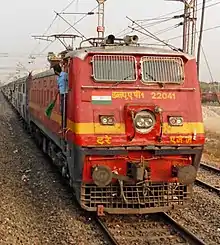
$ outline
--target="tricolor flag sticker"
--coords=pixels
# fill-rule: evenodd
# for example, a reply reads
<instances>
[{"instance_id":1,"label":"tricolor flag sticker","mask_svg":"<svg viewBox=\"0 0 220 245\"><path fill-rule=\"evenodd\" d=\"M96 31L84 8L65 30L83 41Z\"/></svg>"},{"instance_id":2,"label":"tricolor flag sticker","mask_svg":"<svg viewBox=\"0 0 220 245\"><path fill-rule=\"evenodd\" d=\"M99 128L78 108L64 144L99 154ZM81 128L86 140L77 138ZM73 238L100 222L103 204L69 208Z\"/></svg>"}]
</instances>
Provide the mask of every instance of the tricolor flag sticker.
<instances>
[{"instance_id":1,"label":"tricolor flag sticker","mask_svg":"<svg viewBox=\"0 0 220 245\"><path fill-rule=\"evenodd\" d=\"M99 93L100 94L96 93L95 95L95 92L92 96L92 104L107 104L105 105L113 103L112 102L112 96L108 94L107 96L107 94Z\"/></svg>"}]
</instances>

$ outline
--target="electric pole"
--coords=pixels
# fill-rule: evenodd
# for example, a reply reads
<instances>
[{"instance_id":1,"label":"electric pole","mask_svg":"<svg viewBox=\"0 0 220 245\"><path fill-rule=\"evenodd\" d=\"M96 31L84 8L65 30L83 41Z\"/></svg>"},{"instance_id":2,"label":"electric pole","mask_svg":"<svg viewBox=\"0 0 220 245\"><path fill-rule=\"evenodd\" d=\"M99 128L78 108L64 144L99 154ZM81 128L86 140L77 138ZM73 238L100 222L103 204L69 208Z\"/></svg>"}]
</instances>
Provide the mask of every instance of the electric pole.
<instances>
[{"instance_id":1,"label":"electric pole","mask_svg":"<svg viewBox=\"0 0 220 245\"><path fill-rule=\"evenodd\" d=\"M182 1L184 4L184 15L183 34L183 51L186 53L193 55L195 55L195 49L196 31L197 12L197 0L182 0Z\"/></svg>"},{"instance_id":2,"label":"electric pole","mask_svg":"<svg viewBox=\"0 0 220 245\"><path fill-rule=\"evenodd\" d=\"M105 27L104 24L104 4L106 0L96 0L98 3L98 24L97 28L98 38L104 38Z\"/></svg>"},{"instance_id":3,"label":"electric pole","mask_svg":"<svg viewBox=\"0 0 220 245\"><path fill-rule=\"evenodd\" d=\"M200 65L200 60L201 48L202 40L203 32L204 22L205 10L205 6L206 0L203 0L202 5L202 12L201 16L200 31L198 44L197 59L197 75L199 79Z\"/></svg>"},{"instance_id":4,"label":"electric pole","mask_svg":"<svg viewBox=\"0 0 220 245\"><path fill-rule=\"evenodd\" d=\"M197 0L169 0L171 1L182 2L184 5L184 12L183 19L184 17L183 26L183 41L182 39L183 52L193 55L195 55L195 47L196 33L197 9Z\"/></svg>"}]
</instances>

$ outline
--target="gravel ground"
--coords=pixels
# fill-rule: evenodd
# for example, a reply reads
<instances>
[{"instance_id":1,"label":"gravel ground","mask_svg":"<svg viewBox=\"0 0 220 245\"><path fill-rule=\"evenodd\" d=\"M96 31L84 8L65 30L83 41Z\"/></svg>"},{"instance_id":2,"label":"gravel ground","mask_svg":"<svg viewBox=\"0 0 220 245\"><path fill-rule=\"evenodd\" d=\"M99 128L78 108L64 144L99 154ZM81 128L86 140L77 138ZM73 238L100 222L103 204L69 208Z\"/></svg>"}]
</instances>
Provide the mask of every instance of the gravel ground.
<instances>
[{"instance_id":1,"label":"gravel ground","mask_svg":"<svg viewBox=\"0 0 220 245\"><path fill-rule=\"evenodd\" d=\"M196 186L194 186L194 192L191 205L188 207L174 212L168 213L181 224L199 237L209 245L215 245L220 244L220 200L219 196L215 194Z\"/></svg>"},{"instance_id":2,"label":"gravel ground","mask_svg":"<svg viewBox=\"0 0 220 245\"><path fill-rule=\"evenodd\" d=\"M205 147L203 155L202 160L216 167L220 167L220 155L217 149L219 149L220 143L220 106L209 106L205 105L201 108L203 109L203 117L206 133L206 140Z\"/></svg>"},{"instance_id":3,"label":"gravel ground","mask_svg":"<svg viewBox=\"0 0 220 245\"><path fill-rule=\"evenodd\" d=\"M2 94L0 92L0 191L1 195L0 202L0 245L16 245L20 244L25 245L68 245L72 244L81 245L86 245L107 244L103 240L102 236L97 231L98 229L95 224L91 222L89 218L85 216L83 211L74 206L72 195L66 186L60 182L60 176L56 171L45 159L41 151L37 149L34 143L22 129L18 122L18 118L5 101Z\"/></svg>"},{"instance_id":4,"label":"gravel ground","mask_svg":"<svg viewBox=\"0 0 220 245\"><path fill-rule=\"evenodd\" d=\"M210 192L200 187L194 186L194 193L192 199L191 205L189 207L170 213L170 215L198 236L209 245L215 245L220 244L220 199L218 195ZM219 133L220 135L220 107L210 106L203 106L203 116L205 127L205 129L209 131L209 137L206 138L207 144L209 140L214 142L205 146L207 150L205 154L203 154L203 160L209 164L216 167L220 167L220 162L213 162L216 160L215 156L210 157L211 152L209 148L210 146L215 147L216 139L211 137L211 132L215 136ZM198 174L198 178L201 178L201 180L206 181L210 184L219 185L219 176L213 177L208 171L201 169Z\"/></svg>"},{"instance_id":5,"label":"gravel ground","mask_svg":"<svg viewBox=\"0 0 220 245\"><path fill-rule=\"evenodd\" d=\"M203 117L204 125L206 130L220 134L220 117L219 110L216 108L203 107Z\"/></svg>"},{"instance_id":6,"label":"gravel ground","mask_svg":"<svg viewBox=\"0 0 220 245\"><path fill-rule=\"evenodd\" d=\"M202 108L203 115L203 119L206 119L212 117L218 117L216 118L220 117L220 106L209 106L203 105Z\"/></svg>"},{"instance_id":7,"label":"gravel ground","mask_svg":"<svg viewBox=\"0 0 220 245\"><path fill-rule=\"evenodd\" d=\"M209 153L210 152L206 153L208 152L203 152L202 158L201 160L205 162L209 165L217 168L220 168L220 159L215 157L214 155Z\"/></svg>"},{"instance_id":8,"label":"gravel ground","mask_svg":"<svg viewBox=\"0 0 220 245\"><path fill-rule=\"evenodd\" d=\"M198 172L198 176L197 174L198 179L203 181L217 188L220 188L220 174L214 173L208 170L200 168Z\"/></svg>"},{"instance_id":9,"label":"gravel ground","mask_svg":"<svg viewBox=\"0 0 220 245\"><path fill-rule=\"evenodd\" d=\"M215 115L216 115L220 116L220 105L218 106L204 106L202 107L204 111L204 107L205 108L207 108L205 110L208 110L215 113Z\"/></svg>"}]
</instances>

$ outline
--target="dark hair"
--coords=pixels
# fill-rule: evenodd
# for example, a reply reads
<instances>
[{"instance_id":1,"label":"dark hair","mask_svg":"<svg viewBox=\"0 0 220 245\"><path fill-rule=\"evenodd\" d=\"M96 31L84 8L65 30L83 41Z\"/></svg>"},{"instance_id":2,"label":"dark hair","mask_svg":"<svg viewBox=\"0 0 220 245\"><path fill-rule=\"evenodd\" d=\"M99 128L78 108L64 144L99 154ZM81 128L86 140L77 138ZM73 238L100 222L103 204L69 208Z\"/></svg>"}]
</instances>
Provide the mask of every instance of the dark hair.
<instances>
[{"instance_id":1,"label":"dark hair","mask_svg":"<svg viewBox=\"0 0 220 245\"><path fill-rule=\"evenodd\" d=\"M56 73L60 74L62 71L62 69L60 65L58 64L57 64L53 66L54 73Z\"/></svg>"}]
</instances>

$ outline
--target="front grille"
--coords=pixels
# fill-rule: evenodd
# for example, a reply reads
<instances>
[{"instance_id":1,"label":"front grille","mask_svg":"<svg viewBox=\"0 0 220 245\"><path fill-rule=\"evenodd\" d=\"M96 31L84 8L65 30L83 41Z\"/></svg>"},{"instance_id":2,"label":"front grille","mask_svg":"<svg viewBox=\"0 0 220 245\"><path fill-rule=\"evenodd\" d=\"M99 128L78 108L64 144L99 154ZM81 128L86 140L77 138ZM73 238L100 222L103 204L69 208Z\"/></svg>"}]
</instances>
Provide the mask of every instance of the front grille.
<instances>
[{"instance_id":1,"label":"front grille","mask_svg":"<svg viewBox=\"0 0 220 245\"><path fill-rule=\"evenodd\" d=\"M104 187L99 187L95 185L91 184L82 184L81 203L88 208L94 208L98 205L102 205L106 208L111 209L135 209L148 208L169 207L175 205L184 205L189 198L190 193L187 186L176 183L159 183L157 184L153 183L149 183L146 185L124 185L123 188L124 198L120 196L121 193L119 184L112 184L108 186Z\"/></svg>"}]
</instances>

